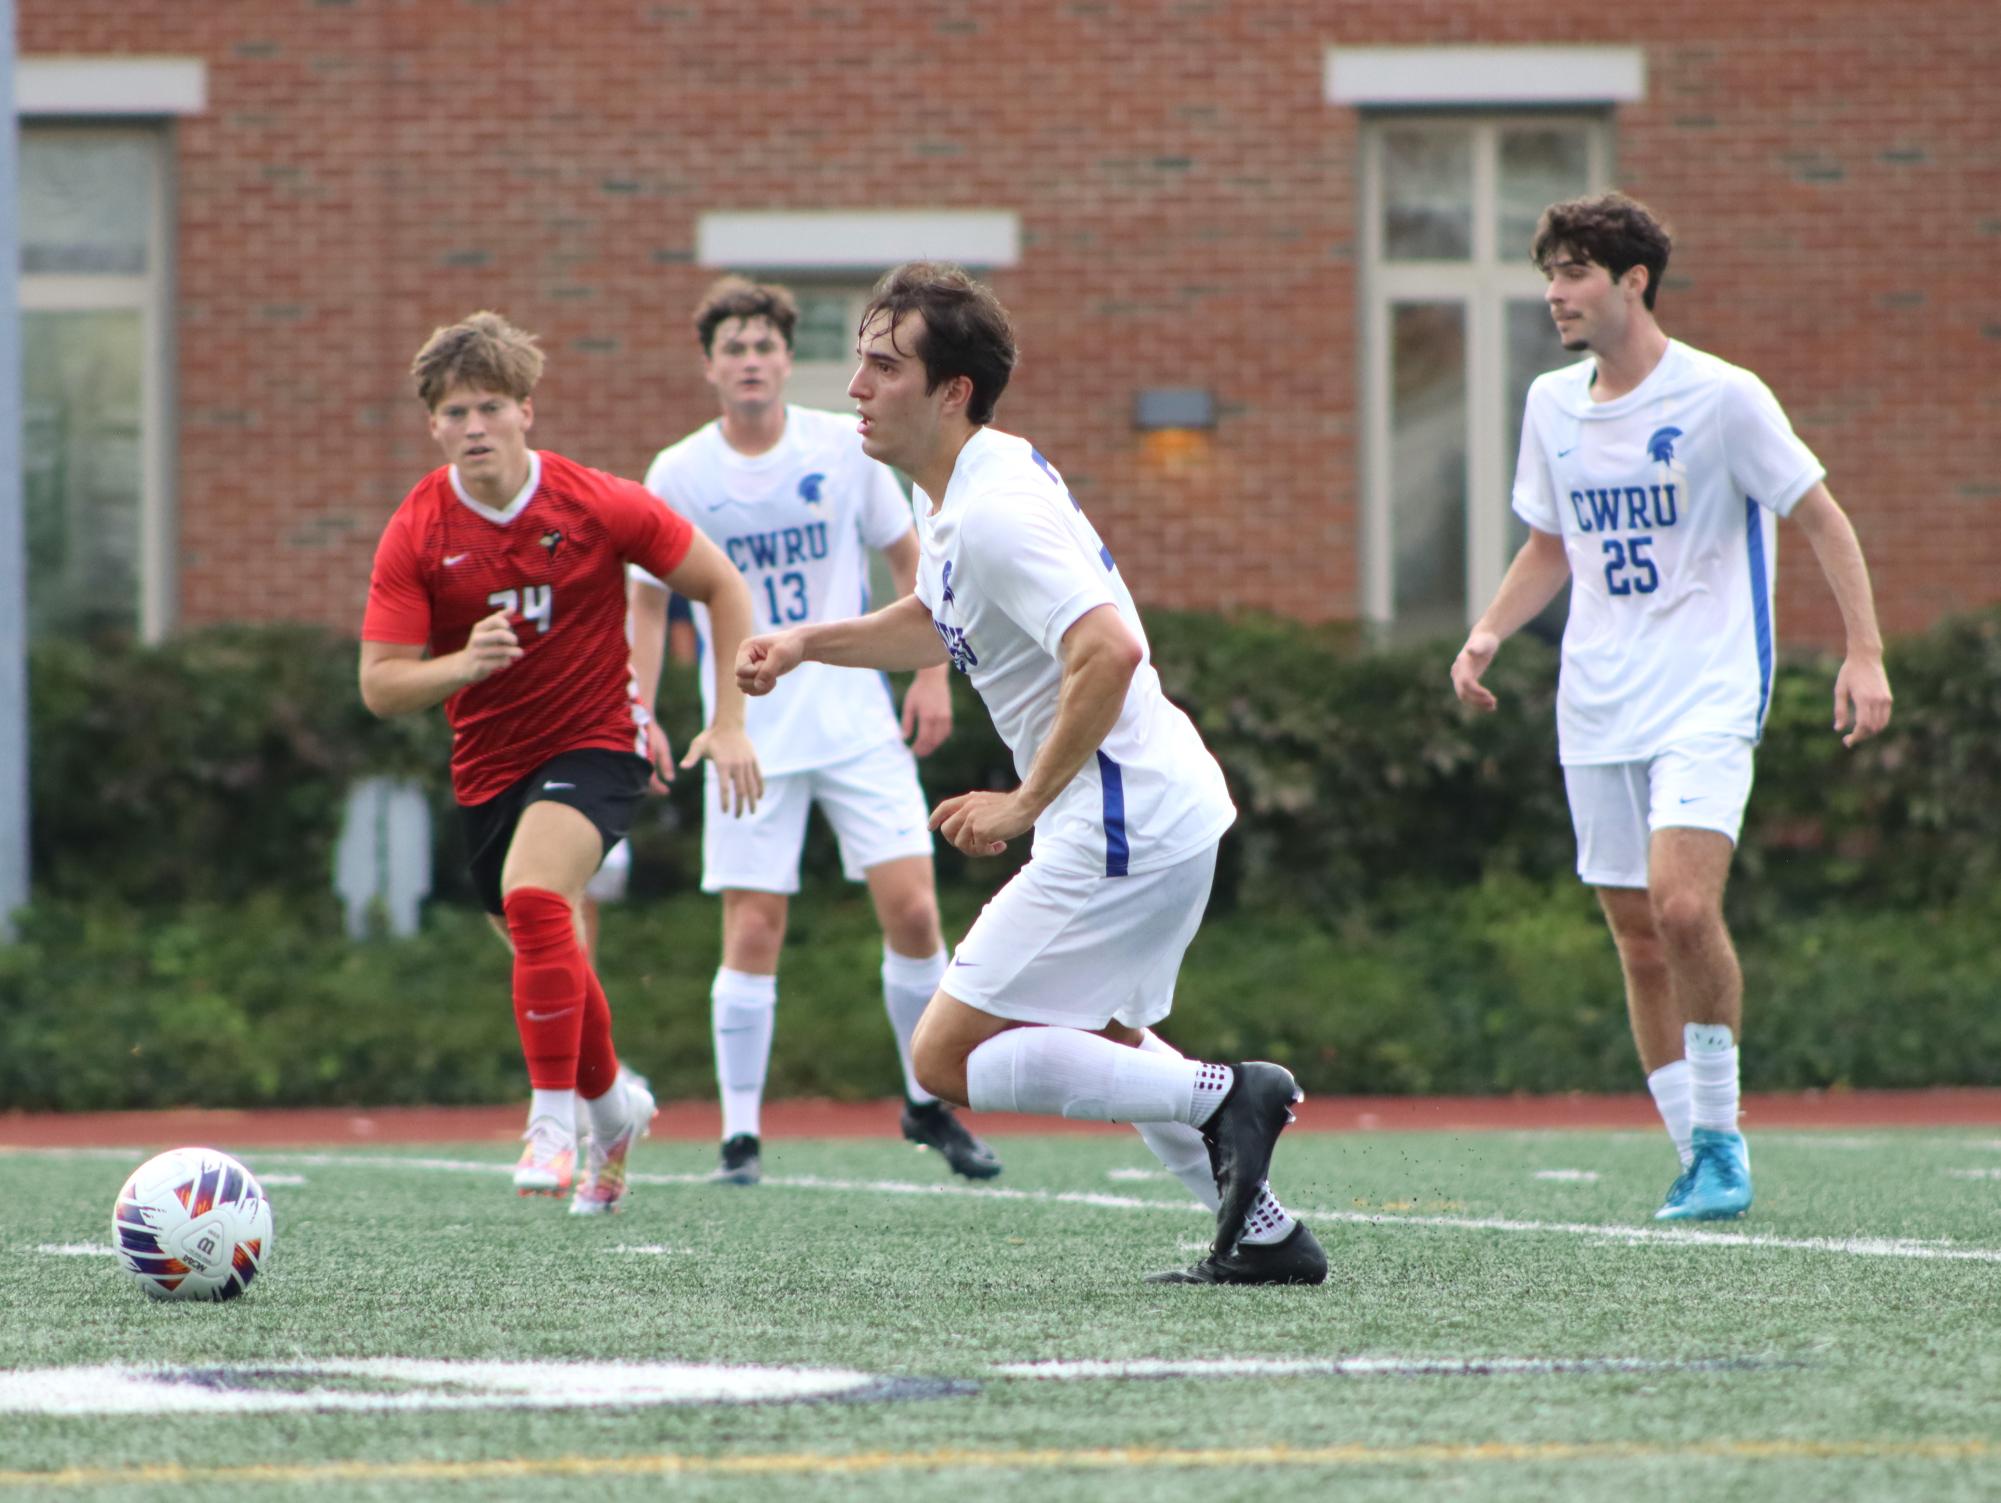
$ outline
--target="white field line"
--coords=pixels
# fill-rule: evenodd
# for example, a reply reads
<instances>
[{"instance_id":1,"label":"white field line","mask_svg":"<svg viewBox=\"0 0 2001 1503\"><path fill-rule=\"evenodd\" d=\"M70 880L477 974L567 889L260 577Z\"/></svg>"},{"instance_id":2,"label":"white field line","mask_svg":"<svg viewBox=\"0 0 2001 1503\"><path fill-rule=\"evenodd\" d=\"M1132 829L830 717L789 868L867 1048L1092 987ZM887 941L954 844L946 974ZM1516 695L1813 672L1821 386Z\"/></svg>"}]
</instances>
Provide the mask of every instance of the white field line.
<instances>
[{"instance_id":1,"label":"white field line","mask_svg":"<svg viewBox=\"0 0 2001 1503\"><path fill-rule=\"evenodd\" d=\"M1950 1177L1969 1180L2001 1180L2001 1168L1960 1168L1958 1169L1948 1169L1945 1173Z\"/></svg>"},{"instance_id":2,"label":"white field line","mask_svg":"<svg viewBox=\"0 0 2001 1503\"><path fill-rule=\"evenodd\" d=\"M1900 1238L1801 1238L1683 1227L1657 1227L1528 1220L1516 1218L1421 1215L1322 1208L1294 1208L1309 1222L1583 1237L1629 1245L1703 1246L1939 1261L1963 1261L2001 1264L2001 1248L1967 1247L1949 1241ZM1032 1190L814 1176L767 1176L762 1184L777 1189L1092 1206L1100 1209L1210 1214L1192 1200L1159 1200L1097 1192ZM470 1173L496 1176L512 1172L507 1162L372 1154L272 1153L259 1158L318 1167L360 1167ZM632 1174L628 1178L634 1185L708 1185L708 1174Z\"/></svg>"},{"instance_id":3,"label":"white field line","mask_svg":"<svg viewBox=\"0 0 2001 1503\"><path fill-rule=\"evenodd\" d=\"M1559 1168L1534 1171L1533 1177L1540 1181L1594 1183L1601 1177L1597 1171Z\"/></svg>"},{"instance_id":4,"label":"white field line","mask_svg":"<svg viewBox=\"0 0 2001 1503\"><path fill-rule=\"evenodd\" d=\"M1944 1239L1793 1237L1681 1227L1630 1226L1504 1218L1364 1212L1326 1208L1294 1208L1309 1222L1585 1237L1635 1245L1704 1246L1926 1260L2001 1263L2001 1248L1963 1246ZM810 1191L1076 1205L1105 1209L1210 1215L1193 1200L1160 1200L1096 1192L1032 1190L814 1176L767 1176L762 1182L766 1187ZM365 1155L272 1154L265 1157L310 1165L409 1168L497 1175L511 1173L512 1164L503 1162ZM631 1174L628 1181L638 1185L709 1184L708 1174Z\"/></svg>"},{"instance_id":5,"label":"white field line","mask_svg":"<svg viewBox=\"0 0 2001 1503\"><path fill-rule=\"evenodd\" d=\"M1653 1359L1611 1356L1563 1357L1470 1357L1360 1356L1326 1359L1236 1358L1203 1359L1047 1360L999 1364L990 1369L996 1376L1058 1381L1313 1376L1459 1376L1656 1373L1769 1365L1745 1359Z\"/></svg>"}]
</instances>

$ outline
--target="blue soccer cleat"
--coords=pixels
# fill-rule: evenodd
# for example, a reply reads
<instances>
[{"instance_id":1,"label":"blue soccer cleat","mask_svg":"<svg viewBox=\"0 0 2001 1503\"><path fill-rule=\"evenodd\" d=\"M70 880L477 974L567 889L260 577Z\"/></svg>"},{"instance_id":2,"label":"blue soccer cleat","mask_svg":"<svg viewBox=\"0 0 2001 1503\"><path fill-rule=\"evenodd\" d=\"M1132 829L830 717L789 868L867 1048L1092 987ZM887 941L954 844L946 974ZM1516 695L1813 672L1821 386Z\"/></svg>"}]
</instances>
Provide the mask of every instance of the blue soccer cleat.
<instances>
[{"instance_id":1,"label":"blue soccer cleat","mask_svg":"<svg viewBox=\"0 0 2001 1503\"><path fill-rule=\"evenodd\" d=\"M1718 1220L1740 1217L1750 1208L1753 1198L1747 1146L1741 1133L1697 1127L1692 1136L1693 1161L1673 1185L1654 1219L1662 1221Z\"/></svg>"}]
</instances>

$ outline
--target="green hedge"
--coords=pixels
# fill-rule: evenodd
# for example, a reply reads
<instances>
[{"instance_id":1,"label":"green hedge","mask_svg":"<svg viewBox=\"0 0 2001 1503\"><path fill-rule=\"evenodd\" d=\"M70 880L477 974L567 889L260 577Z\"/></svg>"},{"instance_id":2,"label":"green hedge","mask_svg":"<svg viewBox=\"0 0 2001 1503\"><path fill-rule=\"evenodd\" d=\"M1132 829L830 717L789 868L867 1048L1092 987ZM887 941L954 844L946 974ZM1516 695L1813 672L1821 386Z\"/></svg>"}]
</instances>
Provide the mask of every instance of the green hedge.
<instances>
[{"instance_id":1,"label":"green hedge","mask_svg":"<svg viewBox=\"0 0 2001 1503\"><path fill-rule=\"evenodd\" d=\"M482 918L462 908L437 908L420 938L346 943L330 900L304 905L267 895L240 905L195 905L136 924L130 911L51 902L30 911L21 944L0 949L0 1108L92 1110L170 1106L469 1103L516 1100L526 1089L508 994L509 958ZM1500 876L1335 931L1248 909L1211 918L1190 953L1167 1034L1188 1051L1210 1058L1268 1057L1287 1063L1317 1093L1634 1091L1641 1081L1627 1033L1617 962L1592 900L1576 883ZM2001 1011L1993 1008L2001 902L1904 912L1838 910L1765 924L1739 936L1747 980L1745 1084L1755 1089L2001 1084ZM840 884L814 886L799 904L783 964L771 1093L861 1099L894 1095L900 1083L879 990L880 941L862 895ZM718 948L716 903L693 893L608 909L600 963L623 1054L673 1099L712 1098L707 992ZM959 933L973 911L963 889L948 895L948 923Z\"/></svg>"},{"instance_id":2,"label":"green hedge","mask_svg":"<svg viewBox=\"0 0 2001 1503\"><path fill-rule=\"evenodd\" d=\"M106 653L38 645L31 662L34 895L18 945L0 948L0 1107L510 1100L521 1076L507 1005L507 959L468 897L444 773L448 739L438 714L378 723L356 702L353 643L303 628L196 633L159 648ZM1553 737L1554 652L1530 638L1510 642L1490 676L1503 712L1470 718L1452 702L1445 676L1453 644L1369 653L1342 631L1158 613L1149 621L1163 677L1223 760L1243 816L1225 847L1215 903L1184 978L1176 1037L1203 1054L1277 1056L1323 1092L1627 1089L1635 1079L1614 957L1589 894L1578 886ZM1832 664L1794 661L1781 669L1730 903L1748 980L1752 1087L1993 1082L2001 1055L1993 1000L2001 975L2001 613L1950 622L1892 652L1897 720L1887 736L1851 752L1829 730ZM717 955L716 904L698 895L698 778L686 776L637 828L632 901L608 916L603 969L627 1050L674 1095L708 1094L707 983ZM830 843L815 825L806 898L795 905L773 1091L878 1095L897 1084L877 993L877 942L861 896L838 881ZM420 777L438 809L438 889L417 940L348 943L328 887L341 801L355 777L380 771ZM1012 764L962 683L958 732L924 768L932 795L1013 784ZM1012 866L940 852L940 894L955 936ZM665 694L678 742L693 728L691 676L679 669Z\"/></svg>"},{"instance_id":3,"label":"green hedge","mask_svg":"<svg viewBox=\"0 0 2001 1503\"><path fill-rule=\"evenodd\" d=\"M1553 737L1554 651L1526 635L1508 643L1489 678L1504 703L1495 716L1465 715L1448 692L1449 642L1375 653L1357 648L1352 632L1160 612L1149 621L1162 678L1222 760L1243 816L1225 850L1218 904L1290 908L1331 922L1409 886L1458 885L1497 871L1542 880L1570 871L1574 854ZM307 629L200 632L156 648L107 653L38 645L31 660L33 838L37 896L101 896L144 907L282 891L306 901L325 891L344 790L363 772L399 772L421 777L439 809L438 898L468 902L445 774L448 739L439 713L376 722L357 703L353 643ZM1890 733L1852 752L1830 732L1832 663L1800 660L1780 668L1732 899L1736 916L1803 911L1832 899L1924 906L1981 897L2001 879L2001 613L1958 620L1895 647L1890 664L1900 703ZM688 776L641 817L635 878L642 893L682 891L698 870L698 777ZM965 683L955 677L959 730L923 768L932 795L1013 785L1012 763ZM693 674L677 668L662 694L679 745L693 729ZM990 888L997 869L943 851L940 881ZM824 842L814 847L815 870L833 870Z\"/></svg>"}]
</instances>

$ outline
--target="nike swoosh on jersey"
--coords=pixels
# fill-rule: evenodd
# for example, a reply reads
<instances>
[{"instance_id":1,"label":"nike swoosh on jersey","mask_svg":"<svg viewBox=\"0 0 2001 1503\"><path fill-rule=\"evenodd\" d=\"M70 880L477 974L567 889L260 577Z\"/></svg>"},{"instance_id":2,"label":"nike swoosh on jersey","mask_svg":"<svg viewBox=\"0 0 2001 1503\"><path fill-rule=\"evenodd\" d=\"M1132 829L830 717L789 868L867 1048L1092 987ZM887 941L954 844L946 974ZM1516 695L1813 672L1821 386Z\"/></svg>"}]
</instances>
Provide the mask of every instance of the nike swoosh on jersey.
<instances>
[{"instance_id":1,"label":"nike swoosh on jersey","mask_svg":"<svg viewBox=\"0 0 2001 1503\"><path fill-rule=\"evenodd\" d=\"M462 552L461 553L444 557L443 562L444 567L452 567L464 561L470 554Z\"/></svg>"}]
</instances>

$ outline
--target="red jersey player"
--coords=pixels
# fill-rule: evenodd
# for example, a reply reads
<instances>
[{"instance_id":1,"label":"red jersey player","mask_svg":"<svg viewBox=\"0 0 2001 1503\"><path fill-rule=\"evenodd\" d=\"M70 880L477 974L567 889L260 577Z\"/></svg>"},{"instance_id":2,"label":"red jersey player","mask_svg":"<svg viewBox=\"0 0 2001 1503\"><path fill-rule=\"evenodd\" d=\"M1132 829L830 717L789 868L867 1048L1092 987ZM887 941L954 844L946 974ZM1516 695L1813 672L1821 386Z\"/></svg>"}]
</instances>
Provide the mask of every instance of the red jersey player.
<instances>
[{"instance_id":1,"label":"red jersey player","mask_svg":"<svg viewBox=\"0 0 2001 1503\"><path fill-rule=\"evenodd\" d=\"M359 688L367 708L383 717L444 705L455 735L451 771L478 894L514 952L513 1001L534 1095L525 1150L513 1176L520 1193L562 1195L574 1182L573 1215L615 1210L624 1192L628 1150L655 1113L643 1080L618 1068L605 996L578 942L576 908L606 849L626 832L648 784L674 775L667 741L638 704L625 633L626 563L637 563L710 611L717 653L731 661L752 620L748 586L722 552L638 485L528 447L533 388L544 361L531 336L485 311L432 334L411 366L446 464L412 489L386 527L376 554L362 636ZM739 694L731 691L681 763L712 760L734 811L754 807L762 788ZM575 1176L577 1098L589 1113L592 1148L584 1176Z\"/></svg>"}]
</instances>

